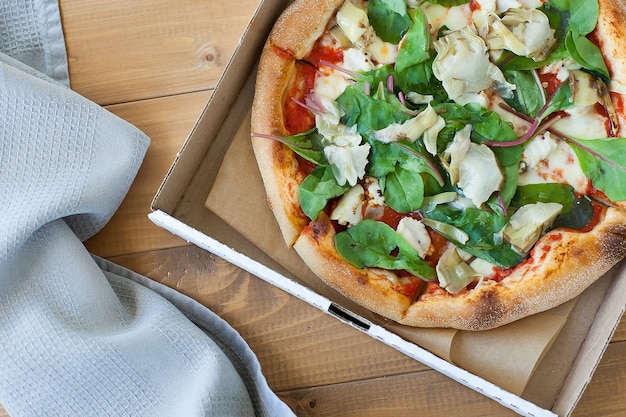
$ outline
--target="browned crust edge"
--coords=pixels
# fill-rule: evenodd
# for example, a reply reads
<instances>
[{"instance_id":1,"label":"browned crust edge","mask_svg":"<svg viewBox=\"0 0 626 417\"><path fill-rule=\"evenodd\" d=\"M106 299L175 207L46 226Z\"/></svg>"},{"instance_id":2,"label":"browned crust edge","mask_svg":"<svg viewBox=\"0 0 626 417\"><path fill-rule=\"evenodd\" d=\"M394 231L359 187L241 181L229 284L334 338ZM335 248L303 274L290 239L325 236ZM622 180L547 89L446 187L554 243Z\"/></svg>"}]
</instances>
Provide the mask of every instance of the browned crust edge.
<instances>
[{"instance_id":1,"label":"browned crust edge","mask_svg":"<svg viewBox=\"0 0 626 417\"><path fill-rule=\"evenodd\" d=\"M329 285L361 305L381 315L405 325L417 327L445 327L466 330L488 330L555 307L577 296L626 256L626 211L609 207L600 223L589 234L563 230L552 231L540 239L530 261L523 264L509 276L499 283L487 280L472 290L461 295L453 296L443 293L425 298L411 304L405 313L399 311L397 298L391 297L376 275L365 269L357 269L347 264L334 249L334 232L328 230L323 220L314 222L314 231L303 233L294 246L298 253L318 276ZM551 250L542 253L541 248L550 244Z\"/></svg>"},{"instance_id":2,"label":"browned crust edge","mask_svg":"<svg viewBox=\"0 0 626 417\"><path fill-rule=\"evenodd\" d=\"M317 220L312 222L302 233L294 245L294 248L313 272L324 282L342 294L368 309L383 316L396 321L401 321L412 300L394 290L390 281L384 276L383 270L379 273L371 269L359 269L345 261L336 250L334 242L335 232L331 221L322 213Z\"/></svg>"},{"instance_id":3,"label":"browned crust edge","mask_svg":"<svg viewBox=\"0 0 626 417\"><path fill-rule=\"evenodd\" d=\"M289 6L281 15L274 26L269 37L269 42L299 60L305 57L310 51L317 40L325 31L329 22L334 16L337 9L343 4L344 0L323 0L309 1L296 1Z\"/></svg>"},{"instance_id":4,"label":"browned crust edge","mask_svg":"<svg viewBox=\"0 0 626 417\"><path fill-rule=\"evenodd\" d=\"M254 136L259 133L270 135L285 136L287 131L284 126L283 111L284 92L288 87L295 71L295 58L278 51L271 44L267 43L264 49L257 73L257 86L253 102L251 119L252 145L255 156L264 185L268 202L280 228L283 238L288 245L293 244L308 220L300 208L297 191L301 175L299 171L298 163L292 151L276 140Z\"/></svg>"},{"instance_id":5,"label":"browned crust edge","mask_svg":"<svg viewBox=\"0 0 626 417\"><path fill-rule=\"evenodd\" d=\"M322 218L305 228L308 221L299 208L295 211L286 201L293 201L294 194L284 194L285 184L296 177L293 170L297 165L294 155L278 142L252 137L253 145L268 195L268 199L288 244L294 243L296 251L316 274L329 285L366 308L405 325L423 327L449 327L468 330L484 330L497 327L556 306L575 297L626 256L626 212L616 209L609 209L601 223L590 233L555 231L543 237L538 246L559 232L563 237L541 260L526 263L500 284L489 280L462 296L433 297L410 305L407 298L394 291L372 270L361 270L348 264L334 249L334 232L327 219ZM295 67L295 61L306 56L343 0L324 0L317 2L296 1L281 15L271 33L260 60L252 117L252 132L285 136L282 111L283 99ZM623 1L599 0L601 14L595 34L614 78L626 86L626 27ZM621 125L626 125L624 118L620 113Z\"/></svg>"}]
</instances>

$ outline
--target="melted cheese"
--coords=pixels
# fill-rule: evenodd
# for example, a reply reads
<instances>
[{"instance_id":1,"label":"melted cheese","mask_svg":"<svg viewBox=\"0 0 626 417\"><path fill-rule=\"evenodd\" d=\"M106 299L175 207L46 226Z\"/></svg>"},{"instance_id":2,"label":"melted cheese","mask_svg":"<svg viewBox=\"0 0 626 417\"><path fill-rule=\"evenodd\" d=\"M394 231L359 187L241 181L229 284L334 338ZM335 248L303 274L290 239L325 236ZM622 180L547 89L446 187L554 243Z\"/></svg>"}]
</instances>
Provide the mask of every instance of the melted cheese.
<instances>
[{"instance_id":1,"label":"melted cheese","mask_svg":"<svg viewBox=\"0 0 626 417\"><path fill-rule=\"evenodd\" d=\"M466 27L472 20L472 13L468 4L461 5L448 8L437 4L433 4L425 2L421 7L431 28L431 33L435 34L444 26L453 31Z\"/></svg>"},{"instance_id":2,"label":"melted cheese","mask_svg":"<svg viewBox=\"0 0 626 417\"><path fill-rule=\"evenodd\" d=\"M567 143L558 140L550 139L554 141L555 145L545 158L534 167L528 167L519 175L519 185L537 184L550 182L567 183L573 186L577 192L584 193L588 188L589 181L582 171L579 164L578 159L574 151Z\"/></svg>"}]
</instances>

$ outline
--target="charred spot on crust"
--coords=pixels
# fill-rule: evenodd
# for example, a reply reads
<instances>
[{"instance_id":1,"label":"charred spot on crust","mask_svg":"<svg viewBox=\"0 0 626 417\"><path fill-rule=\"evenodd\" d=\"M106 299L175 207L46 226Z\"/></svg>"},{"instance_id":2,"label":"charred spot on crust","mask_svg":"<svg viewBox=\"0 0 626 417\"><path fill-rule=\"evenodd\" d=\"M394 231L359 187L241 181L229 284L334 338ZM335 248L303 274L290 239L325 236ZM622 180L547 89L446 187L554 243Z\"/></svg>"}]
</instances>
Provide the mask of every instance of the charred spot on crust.
<instances>
[{"instance_id":1,"label":"charred spot on crust","mask_svg":"<svg viewBox=\"0 0 626 417\"><path fill-rule=\"evenodd\" d=\"M495 326L504 314L505 312L503 306L497 293L495 290L489 290L482 293L480 297L475 303L476 308L473 315L473 322L472 327L479 328L489 328Z\"/></svg>"},{"instance_id":2,"label":"charred spot on crust","mask_svg":"<svg viewBox=\"0 0 626 417\"><path fill-rule=\"evenodd\" d=\"M329 227L327 222L316 221L312 221L310 225L311 230L313 239L318 242L322 240L328 233L328 227Z\"/></svg>"},{"instance_id":3,"label":"charred spot on crust","mask_svg":"<svg viewBox=\"0 0 626 417\"><path fill-rule=\"evenodd\" d=\"M608 259L618 261L626 256L626 226L622 225L614 225L607 234L603 235L602 240L602 256Z\"/></svg>"}]
</instances>

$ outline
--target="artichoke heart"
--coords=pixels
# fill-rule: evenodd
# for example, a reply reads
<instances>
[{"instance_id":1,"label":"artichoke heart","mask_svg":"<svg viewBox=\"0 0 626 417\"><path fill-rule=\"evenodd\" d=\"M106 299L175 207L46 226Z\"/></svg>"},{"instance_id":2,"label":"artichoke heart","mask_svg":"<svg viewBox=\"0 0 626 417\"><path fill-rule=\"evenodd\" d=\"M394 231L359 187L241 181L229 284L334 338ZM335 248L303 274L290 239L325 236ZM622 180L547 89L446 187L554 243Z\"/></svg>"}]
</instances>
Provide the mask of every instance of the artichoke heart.
<instances>
[{"instance_id":1,"label":"artichoke heart","mask_svg":"<svg viewBox=\"0 0 626 417\"><path fill-rule=\"evenodd\" d=\"M534 245L541 236L552 224L564 207L558 203L548 203L538 202L521 206L511 217L509 221L502 230L503 238L521 253L527 253Z\"/></svg>"},{"instance_id":2,"label":"artichoke heart","mask_svg":"<svg viewBox=\"0 0 626 417\"><path fill-rule=\"evenodd\" d=\"M349 1L345 1L336 14L336 20L338 25L342 30L346 37L354 44L365 32L369 26L369 20L367 14L363 9L356 6Z\"/></svg>"},{"instance_id":3,"label":"artichoke heart","mask_svg":"<svg viewBox=\"0 0 626 417\"><path fill-rule=\"evenodd\" d=\"M482 38L478 36L469 28L465 28L452 32L438 39L433 45L437 53L432 66L433 73L437 79L441 81L443 86L450 98L459 104L465 104L469 101L468 97L473 97L478 93L497 85L509 86L509 90L516 88L506 81L500 69L490 61L487 46Z\"/></svg>"},{"instance_id":4,"label":"artichoke heart","mask_svg":"<svg viewBox=\"0 0 626 417\"><path fill-rule=\"evenodd\" d=\"M352 186L356 184L358 180L363 178L365 174L365 168L368 162L369 151L371 147L368 143L357 146L340 146L332 145L324 147L324 154L328 162L331 166L334 175L338 185L342 186L347 183Z\"/></svg>"},{"instance_id":5,"label":"artichoke heart","mask_svg":"<svg viewBox=\"0 0 626 417\"><path fill-rule=\"evenodd\" d=\"M374 132L377 139L384 143L388 143L403 140L408 140L413 142L423 134L429 128L437 124L439 117L434 109L429 104L420 114L402 123L393 123L384 128Z\"/></svg>"},{"instance_id":6,"label":"artichoke heart","mask_svg":"<svg viewBox=\"0 0 626 417\"><path fill-rule=\"evenodd\" d=\"M488 24L486 39L489 48L495 50L506 49L518 55L528 57L536 61L541 61L546 59L552 48L556 44L555 31L550 26L548 18L544 13L536 9L510 8L501 19L494 13L490 13L487 20Z\"/></svg>"},{"instance_id":7,"label":"artichoke heart","mask_svg":"<svg viewBox=\"0 0 626 417\"><path fill-rule=\"evenodd\" d=\"M457 185L463 192L463 194L471 200L476 207L481 207L490 197L494 192L499 190L504 180L504 177L501 171L494 153L488 146L481 144L471 143L467 152L459 165L459 177Z\"/></svg>"},{"instance_id":8,"label":"artichoke heart","mask_svg":"<svg viewBox=\"0 0 626 417\"><path fill-rule=\"evenodd\" d=\"M449 245L442 255L437 264L436 269L439 285L451 294L456 294L463 290L467 285L476 280L484 276L472 268L460 255L455 245Z\"/></svg>"}]
</instances>

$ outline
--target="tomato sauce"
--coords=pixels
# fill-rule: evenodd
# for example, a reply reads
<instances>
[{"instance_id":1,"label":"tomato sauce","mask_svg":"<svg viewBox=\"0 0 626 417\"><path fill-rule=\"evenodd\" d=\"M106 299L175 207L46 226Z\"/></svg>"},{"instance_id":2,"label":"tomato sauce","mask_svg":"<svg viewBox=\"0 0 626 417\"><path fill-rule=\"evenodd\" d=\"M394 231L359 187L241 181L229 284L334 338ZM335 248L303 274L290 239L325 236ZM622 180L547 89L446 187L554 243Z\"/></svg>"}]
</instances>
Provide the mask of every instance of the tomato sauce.
<instances>
[{"instance_id":1,"label":"tomato sauce","mask_svg":"<svg viewBox=\"0 0 626 417\"><path fill-rule=\"evenodd\" d=\"M607 109L602 103L596 102L594 106L594 111L600 115L605 119L605 129L607 133L607 137L615 137L616 133L614 130L613 124L611 118Z\"/></svg>"},{"instance_id":2,"label":"tomato sauce","mask_svg":"<svg viewBox=\"0 0 626 417\"><path fill-rule=\"evenodd\" d=\"M316 68L306 63L297 62L294 78L285 99L283 106L285 127L289 135L293 135L311 129L314 125L314 115L307 109L292 99L293 98L303 103L305 94L312 90L314 86Z\"/></svg>"},{"instance_id":3,"label":"tomato sauce","mask_svg":"<svg viewBox=\"0 0 626 417\"><path fill-rule=\"evenodd\" d=\"M332 46L326 45L321 44L319 39L314 46L311 52L304 59L305 61L310 63L317 67L320 66L322 61L329 62L335 64L343 61L343 50L339 48L333 48Z\"/></svg>"},{"instance_id":4,"label":"tomato sauce","mask_svg":"<svg viewBox=\"0 0 626 417\"><path fill-rule=\"evenodd\" d=\"M562 83L556 76L556 74L550 73L543 74L539 74L539 78L548 96L552 96L557 90Z\"/></svg>"},{"instance_id":5,"label":"tomato sauce","mask_svg":"<svg viewBox=\"0 0 626 417\"><path fill-rule=\"evenodd\" d=\"M395 284L393 286L394 291L404 295L411 299L415 298L422 288L426 282L419 278L412 275L406 275L401 277L401 283Z\"/></svg>"}]
</instances>

